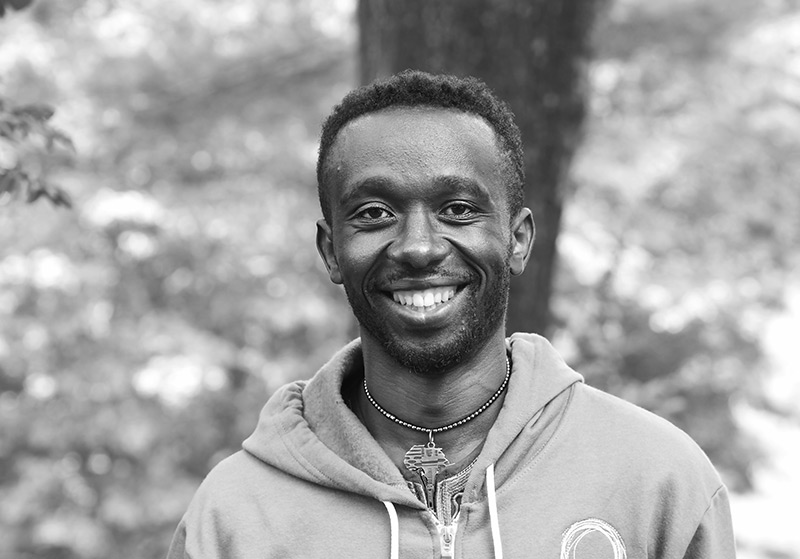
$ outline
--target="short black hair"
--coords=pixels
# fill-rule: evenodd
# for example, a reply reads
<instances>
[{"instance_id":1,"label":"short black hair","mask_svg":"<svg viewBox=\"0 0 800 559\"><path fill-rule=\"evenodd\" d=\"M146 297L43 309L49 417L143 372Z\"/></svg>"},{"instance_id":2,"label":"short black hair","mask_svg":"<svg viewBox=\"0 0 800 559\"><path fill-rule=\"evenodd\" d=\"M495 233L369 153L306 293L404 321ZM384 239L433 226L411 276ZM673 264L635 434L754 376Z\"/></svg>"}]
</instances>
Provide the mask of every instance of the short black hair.
<instances>
[{"instance_id":1,"label":"short black hair","mask_svg":"<svg viewBox=\"0 0 800 559\"><path fill-rule=\"evenodd\" d=\"M407 107L424 106L454 109L480 116L492 126L501 142L502 151L509 164L505 170L509 208L512 220L523 206L524 167L522 142L519 129L514 121L514 116L507 104L497 97L483 81L473 77L461 77L440 74L436 75L414 70L406 70L390 77L356 89L346 95L324 122L321 135L317 165L318 196L324 217L331 224L330 205L327 191L324 186L325 162L339 132L347 123L363 115L392 107Z\"/></svg>"}]
</instances>

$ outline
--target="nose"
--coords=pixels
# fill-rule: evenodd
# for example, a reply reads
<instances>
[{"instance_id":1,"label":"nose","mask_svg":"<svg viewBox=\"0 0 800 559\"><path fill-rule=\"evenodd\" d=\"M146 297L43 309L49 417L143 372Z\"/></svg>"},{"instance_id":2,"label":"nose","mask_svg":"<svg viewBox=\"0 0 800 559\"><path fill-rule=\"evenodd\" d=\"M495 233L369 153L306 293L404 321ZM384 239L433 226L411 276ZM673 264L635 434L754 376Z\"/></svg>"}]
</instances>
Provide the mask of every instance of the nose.
<instances>
[{"instance_id":1,"label":"nose","mask_svg":"<svg viewBox=\"0 0 800 559\"><path fill-rule=\"evenodd\" d=\"M416 269L423 269L439 263L446 257L448 250L448 245L437 230L435 218L426 215L422 212L416 212L407 216L404 223L399 236L387 247L387 254L389 258L396 262L410 266Z\"/></svg>"}]
</instances>

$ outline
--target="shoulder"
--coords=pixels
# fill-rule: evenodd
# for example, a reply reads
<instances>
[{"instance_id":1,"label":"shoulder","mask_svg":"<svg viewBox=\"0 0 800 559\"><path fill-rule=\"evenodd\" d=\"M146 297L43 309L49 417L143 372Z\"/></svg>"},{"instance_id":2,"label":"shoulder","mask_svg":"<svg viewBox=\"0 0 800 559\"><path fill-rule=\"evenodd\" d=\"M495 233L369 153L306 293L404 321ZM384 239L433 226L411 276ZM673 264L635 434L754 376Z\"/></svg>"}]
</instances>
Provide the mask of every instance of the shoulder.
<instances>
[{"instance_id":1,"label":"shoulder","mask_svg":"<svg viewBox=\"0 0 800 559\"><path fill-rule=\"evenodd\" d=\"M690 448L695 448L696 444L686 433L667 420L628 401L585 384L576 384L572 399L572 411L579 421L592 423L594 429L604 431L608 437L619 439L639 439L644 435L656 438L659 444L666 444Z\"/></svg>"},{"instance_id":2,"label":"shoulder","mask_svg":"<svg viewBox=\"0 0 800 559\"><path fill-rule=\"evenodd\" d=\"M263 526L259 528L265 509L264 504L279 501L282 493L291 481L290 476L267 464L245 451L241 450L223 460L210 471L196 492L184 517L184 522L189 532L223 535L233 530L243 533L261 530Z\"/></svg>"},{"instance_id":3,"label":"shoulder","mask_svg":"<svg viewBox=\"0 0 800 559\"><path fill-rule=\"evenodd\" d=\"M202 557L210 559L221 559L227 557L252 557L263 556L263 536L264 532L263 503L269 502L270 492L275 484L270 482L275 471L244 451L239 451L219 463L206 477L195 494L177 530L168 558L189 557Z\"/></svg>"},{"instance_id":4,"label":"shoulder","mask_svg":"<svg viewBox=\"0 0 800 559\"><path fill-rule=\"evenodd\" d=\"M204 508L216 508L230 506L240 507L242 503L254 499L270 497L260 493L270 493L275 486L275 482L286 475L279 470L263 462L248 452L241 450L223 460L212 469L200 485L195 498L196 504Z\"/></svg>"},{"instance_id":5,"label":"shoulder","mask_svg":"<svg viewBox=\"0 0 800 559\"><path fill-rule=\"evenodd\" d=\"M286 486L285 474L275 468L264 463L245 451L241 450L223 460L210 471L195 493L184 517L185 524L190 530L205 533L225 534L231 529L242 530L261 516L264 503L268 503L278 498L282 489Z\"/></svg>"},{"instance_id":6,"label":"shoulder","mask_svg":"<svg viewBox=\"0 0 800 559\"><path fill-rule=\"evenodd\" d=\"M565 426L596 454L629 470L638 467L654 474L691 480L706 486L706 490L710 496L722 485L720 478L703 451L689 435L664 418L620 398L583 384L577 384L574 388Z\"/></svg>"}]
</instances>

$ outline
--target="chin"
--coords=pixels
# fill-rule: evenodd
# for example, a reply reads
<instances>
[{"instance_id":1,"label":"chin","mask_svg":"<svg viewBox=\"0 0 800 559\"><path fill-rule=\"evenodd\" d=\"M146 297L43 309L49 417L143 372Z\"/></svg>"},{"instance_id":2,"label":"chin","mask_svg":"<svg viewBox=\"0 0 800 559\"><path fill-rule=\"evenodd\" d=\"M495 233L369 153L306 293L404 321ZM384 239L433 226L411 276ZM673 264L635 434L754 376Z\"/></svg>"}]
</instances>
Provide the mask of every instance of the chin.
<instances>
[{"instance_id":1,"label":"chin","mask_svg":"<svg viewBox=\"0 0 800 559\"><path fill-rule=\"evenodd\" d=\"M467 348L410 348L405 344L390 344L384 346L388 354L404 367L421 376L438 376L452 369L476 353L476 349L474 343Z\"/></svg>"},{"instance_id":2,"label":"chin","mask_svg":"<svg viewBox=\"0 0 800 559\"><path fill-rule=\"evenodd\" d=\"M373 329L362 323L362 327L382 346L386 353L402 366L421 376L439 376L449 371L476 355L488 342L502 323L502 316L500 321L468 321L455 331L451 332L437 340L432 338L412 341L390 333L380 327Z\"/></svg>"}]
</instances>

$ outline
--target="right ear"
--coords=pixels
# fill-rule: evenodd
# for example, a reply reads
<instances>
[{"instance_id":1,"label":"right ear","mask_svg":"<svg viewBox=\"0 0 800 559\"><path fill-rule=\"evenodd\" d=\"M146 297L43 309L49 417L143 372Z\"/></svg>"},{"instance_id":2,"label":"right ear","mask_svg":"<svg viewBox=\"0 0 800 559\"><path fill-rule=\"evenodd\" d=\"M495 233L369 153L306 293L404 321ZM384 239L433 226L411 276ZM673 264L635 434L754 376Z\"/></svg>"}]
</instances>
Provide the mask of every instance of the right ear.
<instances>
[{"instance_id":1,"label":"right ear","mask_svg":"<svg viewBox=\"0 0 800 559\"><path fill-rule=\"evenodd\" d=\"M325 219L321 219L316 222L317 228L316 243L319 254L328 271L330 279L334 284L342 284L342 279L335 253L332 236L331 228Z\"/></svg>"}]
</instances>

